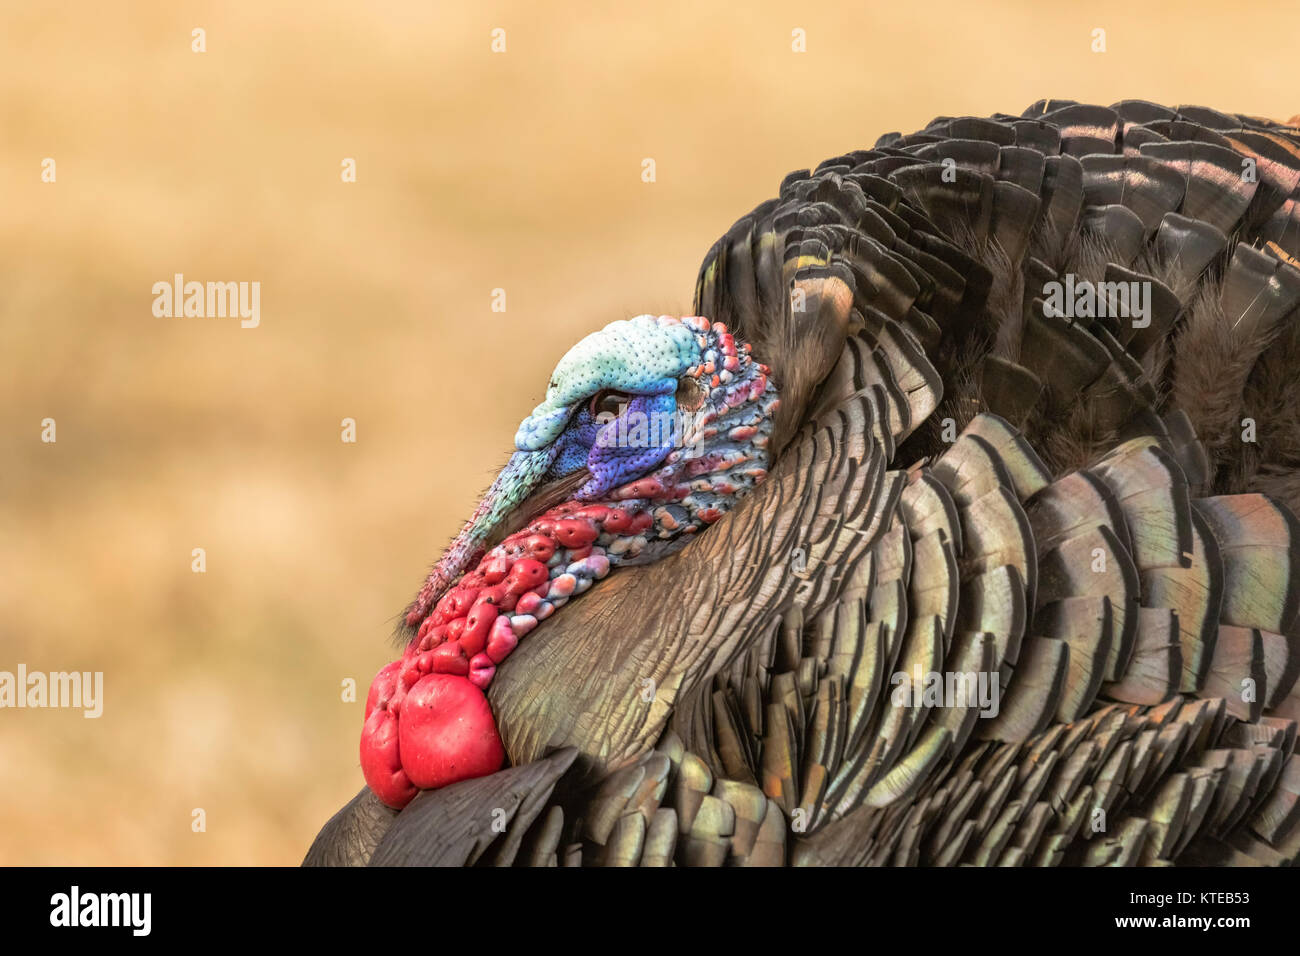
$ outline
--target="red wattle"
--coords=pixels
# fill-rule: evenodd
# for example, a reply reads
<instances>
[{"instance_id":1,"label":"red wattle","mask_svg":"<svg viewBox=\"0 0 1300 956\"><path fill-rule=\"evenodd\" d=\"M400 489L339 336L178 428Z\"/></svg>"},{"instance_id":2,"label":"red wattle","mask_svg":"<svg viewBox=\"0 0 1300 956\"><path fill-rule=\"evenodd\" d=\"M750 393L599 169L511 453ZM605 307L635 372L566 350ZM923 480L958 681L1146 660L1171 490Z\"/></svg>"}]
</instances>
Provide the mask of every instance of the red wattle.
<instances>
[{"instance_id":1,"label":"red wattle","mask_svg":"<svg viewBox=\"0 0 1300 956\"><path fill-rule=\"evenodd\" d=\"M372 682L368 695L365 708L365 718L369 718L377 703L386 708L396 689L397 683L397 677L403 662L399 659L388 664L379 671Z\"/></svg>"},{"instance_id":2,"label":"red wattle","mask_svg":"<svg viewBox=\"0 0 1300 956\"><path fill-rule=\"evenodd\" d=\"M399 723L397 717L386 708L376 708L366 719L361 739L360 762L366 783L381 801L393 808L403 808L418 793L403 767L399 747Z\"/></svg>"},{"instance_id":3,"label":"red wattle","mask_svg":"<svg viewBox=\"0 0 1300 956\"><path fill-rule=\"evenodd\" d=\"M480 653L471 659L468 679L481 690L485 690L490 683L495 673L495 663L486 653Z\"/></svg>"},{"instance_id":4,"label":"red wattle","mask_svg":"<svg viewBox=\"0 0 1300 956\"><path fill-rule=\"evenodd\" d=\"M480 603L473 606L466 618L466 626L458 639L465 653L472 658L483 650L487 642L489 633L499 613L493 605Z\"/></svg>"},{"instance_id":5,"label":"red wattle","mask_svg":"<svg viewBox=\"0 0 1300 956\"><path fill-rule=\"evenodd\" d=\"M462 780L491 774L501 767L505 753L484 692L464 677L445 674L432 674L423 678L407 695L402 705L398 733L402 767L412 784L421 788L437 788Z\"/></svg>"},{"instance_id":6,"label":"red wattle","mask_svg":"<svg viewBox=\"0 0 1300 956\"><path fill-rule=\"evenodd\" d=\"M465 676L469 670L469 660L460 644L450 640L430 652L430 670L434 673L451 674Z\"/></svg>"},{"instance_id":7,"label":"red wattle","mask_svg":"<svg viewBox=\"0 0 1300 956\"><path fill-rule=\"evenodd\" d=\"M506 539L440 596L428 614L407 619L417 630L402 658L383 667L373 680L367 699L360 748L362 769L368 785L385 804L401 809L422 789L435 788L497 771L506 757L485 693L499 666L528 632L576 590L577 579L565 570L552 579L547 563L562 548L568 561L586 560L604 530L616 535L643 533L654 524L650 512L570 501L555 507ZM422 593L422 602L435 595Z\"/></svg>"}]
</instances>

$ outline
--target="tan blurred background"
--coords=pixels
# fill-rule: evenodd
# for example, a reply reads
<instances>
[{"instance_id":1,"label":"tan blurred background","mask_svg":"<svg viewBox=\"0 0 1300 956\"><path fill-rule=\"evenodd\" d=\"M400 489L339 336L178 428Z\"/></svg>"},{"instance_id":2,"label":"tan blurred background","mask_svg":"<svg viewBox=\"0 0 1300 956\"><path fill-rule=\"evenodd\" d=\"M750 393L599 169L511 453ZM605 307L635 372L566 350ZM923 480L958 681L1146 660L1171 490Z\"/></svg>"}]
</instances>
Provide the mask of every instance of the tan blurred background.
<instances>
[{"instance_id":1,"label":"tan blurred background","mask_svg":"<svg viewBox=\"0 0 1300 956\"><path fill-rule=\"evenodd\" d=\"M341 681L354 677L361 701L373 672L390 657L390 624L508 451L516 424L540 397L552 363L584 333L630 313L688 311L698 260L731 221L774 192L784 173L945 114L1018 112L1043 95L1107 103L1125 97L1198 103L1281 118L1300 112L1294 55L1300 12L1177 3L822 3L809 10L787 2L588 4L568 13L551 4L168 2L34 4L4 0L0 27L0 670L104 670L104 716L88 721L77 711L0 710L0 863L296 864L321 823L362 785L356 751L363 704L341 701ZM152 285L179 272L189 279L261 282L261 327L245 330L236 319L154 318ZM505 28L507 53L490 53L491 28ZM357 444L340 441L342 418L357 420ZM657 160L657 183L640 182L642 158ZM39 440L44 417L57 420L57 444ZM357 183L340 182L343 158L356 158ZM495 287L507 289L507 313L489 311ZM207 573L190 571L194 547L207 549ZM1093 27L1106 29L1107 53L1091 53ZM57 182L41 183L43 158L56 159ZM206 29L206 53L191 52L193 28ZM806 30L807 53L791 52L793 29ZM206 832L191 831L193 809L206 811Z\"/></svg>"}]
</instances>

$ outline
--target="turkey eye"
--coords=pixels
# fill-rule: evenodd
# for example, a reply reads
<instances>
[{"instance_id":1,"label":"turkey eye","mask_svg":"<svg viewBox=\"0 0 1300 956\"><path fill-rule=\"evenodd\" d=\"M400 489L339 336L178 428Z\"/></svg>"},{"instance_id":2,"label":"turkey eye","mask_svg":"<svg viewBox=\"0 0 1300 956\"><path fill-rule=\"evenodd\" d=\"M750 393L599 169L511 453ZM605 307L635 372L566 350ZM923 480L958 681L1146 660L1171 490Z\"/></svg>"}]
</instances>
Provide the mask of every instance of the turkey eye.
<instances>
[{"instance_id":1,"label":"turkey eye","mask_svg":"<svg viewBox=\"0 0 1300 956\"><path fill-rule=\"evenodd\" d=\"M631 401L631 397L615 390L605 389L593 396L589 406L590 415L594 418L598 418L603 415L613 418L618 417L621 409Z\"/></svg>"},{"instance_id":2,"label":"turkey eye","mask_svg":"<svg viewBox=\"0 0 1300 956\"><path fill-rule=\"evenodd\" d=\"M695 411L702 406L704 399L703 391L694 379L687 378L679 381L675 397L676 407L690 411Z\"/></svg>"}]
</instances>

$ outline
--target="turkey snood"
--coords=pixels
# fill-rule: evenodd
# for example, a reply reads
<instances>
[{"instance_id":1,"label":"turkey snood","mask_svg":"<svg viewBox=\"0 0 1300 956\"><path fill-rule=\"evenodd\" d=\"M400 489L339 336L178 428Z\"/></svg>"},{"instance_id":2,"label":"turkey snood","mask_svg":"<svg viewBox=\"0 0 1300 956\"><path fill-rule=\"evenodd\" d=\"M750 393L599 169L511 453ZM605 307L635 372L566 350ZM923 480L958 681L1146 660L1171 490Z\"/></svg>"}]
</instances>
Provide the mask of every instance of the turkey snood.
<instances>
[{"instance_id":1,"label":"turkey snood","mask_svg":"<svg viewBox=\"0 0 1300 956\"><path fill-rule=\"evenodd\" d=\"M435 788L497 771L506 755L484 691L516 644L565 604L621 565L656 561L723 516L751 488L766 477L773 416L780 403L768 370L723 325L704 319L642 316L612 323L581 341L560 360L543 400L520 425L513 454L470 519L439 561L403 618L408 642L402 657L381 669L370 687L361 742L361 763L368 785L388 806L403 807L421 789Z\"/></svg>"}]
</instances>

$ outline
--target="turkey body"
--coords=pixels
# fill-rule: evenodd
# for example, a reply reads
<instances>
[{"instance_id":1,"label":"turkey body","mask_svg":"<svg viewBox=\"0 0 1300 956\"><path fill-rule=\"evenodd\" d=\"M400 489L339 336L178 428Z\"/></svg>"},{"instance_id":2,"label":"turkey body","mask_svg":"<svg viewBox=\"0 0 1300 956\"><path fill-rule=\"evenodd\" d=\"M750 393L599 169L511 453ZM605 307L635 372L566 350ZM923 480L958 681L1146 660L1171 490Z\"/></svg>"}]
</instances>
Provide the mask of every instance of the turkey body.
<instances>
[{"instance_id":1,"label":"turkey body","mask_svg":"<svg viewBox=\"0 0 1300 956\"><path fill-rule=\"evenodd\" d=\"M786 177L776 197L737 222L703 260L694 313L725 324L770 368L781 395L768 480L684 549L649 565L620 569L521 643L487 692L511 766L497 773L421 793L399 814L364 790L323 827L306 864L441 865L1251 865L1292 863L1300 852L1300 761L1293 754L1300 708L1300 384L1300 129L1198 107L1040 101L1020 116L946 118Z\"/></svg>"}]
</instances>

